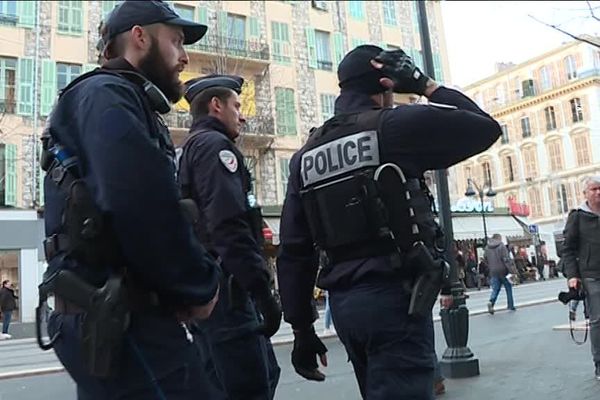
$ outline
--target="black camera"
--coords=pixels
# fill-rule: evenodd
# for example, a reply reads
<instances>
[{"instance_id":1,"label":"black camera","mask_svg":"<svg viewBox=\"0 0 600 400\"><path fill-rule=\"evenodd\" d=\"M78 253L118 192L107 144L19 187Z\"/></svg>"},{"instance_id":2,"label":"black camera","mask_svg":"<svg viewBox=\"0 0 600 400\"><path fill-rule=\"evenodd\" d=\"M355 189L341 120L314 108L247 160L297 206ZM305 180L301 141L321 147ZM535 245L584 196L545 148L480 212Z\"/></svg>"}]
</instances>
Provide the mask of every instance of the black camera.
<instances>
[{"instance_id":1,"label":"black camera","mask_svg":"<svg viewBox=\"0 0 600 400\"><path fill-rule=\"evenodd\" d=\"M567 304L572 300L584 300L585 298L585 294L583 290L582 289L578 289L570 288L568 292L560 292L558 296L558 300L562 302L563 304Z\"/></svg>"}]
</instances>

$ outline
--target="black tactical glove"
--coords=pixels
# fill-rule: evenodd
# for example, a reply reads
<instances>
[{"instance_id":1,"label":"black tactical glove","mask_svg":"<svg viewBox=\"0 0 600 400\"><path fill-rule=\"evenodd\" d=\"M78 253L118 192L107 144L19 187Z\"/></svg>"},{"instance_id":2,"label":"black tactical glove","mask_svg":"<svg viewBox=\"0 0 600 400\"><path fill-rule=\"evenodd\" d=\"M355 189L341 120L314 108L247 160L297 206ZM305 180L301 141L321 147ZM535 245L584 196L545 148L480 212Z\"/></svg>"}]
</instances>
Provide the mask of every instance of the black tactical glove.
<instances>
[{"instance_id":1,"label":"black tactical glove","mask_svg":"<svg viewBox=\"0 0 600 400\"><path fill-rule=\"evenodd\" d=\"M392 51L382 51L374 60L383 64L381 71L385 76L390 78L394 83L393 91L397 93L412 93L420 95L424 94L427 84L430 78L424 74L414 63L410 56L401 50L396 50Z\"/></svg>"},{"instance_id":2,"label":"black tactical glove","mask_svg":"<svg viewBox=\"0 0 600 400\"><path fill-rule=\"evenodd\" d=\"M317 355L322 357L327 353L327 348L316 334L313 325L312 327L300 330L294 330L294 345L291 356L291 361L296 372L301 376L308 380L321 381L325 381L325 376L318 368Z\"/></svg>"},{"instance_id":3,"label":"black tactical glove","mask_svg":"<svg viewBox=\"0 0 600 400\"><path fill-rule=\"evenodd\" d=\"M257 309L261 314L264 322L259 326L258 331L270 339L280 328L282 316L282 310L278 293L268 288L259 293L255 293L254 297Z\"/></svg>"}]
</instances>

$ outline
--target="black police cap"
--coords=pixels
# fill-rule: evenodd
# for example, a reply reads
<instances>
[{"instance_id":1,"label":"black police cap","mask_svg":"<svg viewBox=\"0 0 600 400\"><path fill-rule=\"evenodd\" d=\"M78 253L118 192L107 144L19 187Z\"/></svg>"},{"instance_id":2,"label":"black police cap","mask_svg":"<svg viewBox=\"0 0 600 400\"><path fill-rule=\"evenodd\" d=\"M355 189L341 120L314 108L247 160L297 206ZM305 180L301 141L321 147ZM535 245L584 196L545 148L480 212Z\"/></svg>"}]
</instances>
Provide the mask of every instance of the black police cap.
<instances>
[{"instance_id":1,"label":"black police cap","mask_svg":"<svg viewBox=\"0 0 600 400\"><path fill-rule=\"evenodd\" d=\"M138 25L143 26L158 23L163 23L181 27L184 35L184 44L193 44L202 38L205 34L207 30L207 26L181 18L167 3L159 0L125 0L114 8L109 15L105 23L106 29L105 33L102 37L103 44L105 45L112 39L119 34L130 30L133 26Z\"/></svg>"},{"instance_id":2,"label":"black police cap","mask_svg":"<svg viewBox=\"0 0 600 400\"><path fill-rule=\"evenodd\" d=\"M385 76L381 72L373 67L370 61L380 54L384 49L373 45L361 45L352 50L344 56L338 67L338 72L339 85L342 90L354 90L368 94L375 94L385 92L387 89L379 83L379 79Z\"/></svg>"},{"instance_id":3,"label":"black police cap","mask_svg":"<svg viewBox=\"0 0 600 400\"><path fill-rule=\"evenodd\" d=\"M244 81L243 77L232 75L222 75L215 74L189 80L184 85L185 87L184 96L190 105L194 97L204 90L213 87L225 87L233 90L239 95L241 92Z\"/></svg>"}]
</instances>

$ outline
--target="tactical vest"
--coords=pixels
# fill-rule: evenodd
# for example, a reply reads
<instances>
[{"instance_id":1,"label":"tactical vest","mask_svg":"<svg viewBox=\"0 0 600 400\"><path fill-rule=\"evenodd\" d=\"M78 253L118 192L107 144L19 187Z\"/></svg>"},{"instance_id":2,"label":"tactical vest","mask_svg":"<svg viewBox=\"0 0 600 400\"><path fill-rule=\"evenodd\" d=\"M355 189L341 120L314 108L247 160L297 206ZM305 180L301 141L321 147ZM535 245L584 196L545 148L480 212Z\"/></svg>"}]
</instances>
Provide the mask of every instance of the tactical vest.
<instances>
[{"instance_id":1,"label":"tactical vest","mask_svg":"<svg viewBox=\"0 0 600 400\"><path fill-rule=\"evenodd\" d=\"M59 143L53 133L56 128L52 125L52 112L48 124L41 138L43 151L41 155L40 166L46 173L46 179L59 187L62 192L66 194L67 202L63 216L63 223L58 232L44 239L44 250L48 262L60 253L86 266L94 268L104 268L108 265L119 266L122 260L118 244L109 222L95 203L80 173L78 161L76 154ZM155 111L158 107L149 91L157 89L142 76L132 71L97 69L80 76L60 92L58 103L64 94L82 81L96 75L107 74L126 79L138 86L143 93L141 97L144 104L144 111L150 130L150 137L155 146L160 149L174 162L175 151L167 128L162 119ZM158 109L164 110L164 104L160 104Z\"/></svg>"},{"instance_id":2,"label":"tactical vest","mask_svg":"<svg viewBox=\"0 0 600 400\"><path fill-rule=\"evenodd\" d=\"M199 200L199 196L194 186L194 181L193 177L195 173L202 173L202 171L195 171L189 159L189 150L202 134L206 134L211 129L204 129L188 135L184 143L178 161L178 181L180 188L184 206L184 212L193 225L195 233L199 240L214 256L218 256L214 250L213 243L207 228L207 217L202 210L198 208L196 201ZM263 220L261 208L255 204L251 204L250 198L253 189L251 175L244 162L244 158L241 152L233 145L232 150L237 160L237 165L239 166L242 180L242 189L245 196L245 200L246 210L244 214L244 218L250 227L252 234L258 246L262 249L264 244L263 227Z\"/></svg>"},{"instance_id":3,"label":"tactical vest","mask_svg":"<svg viewBox=\"0 0 600 400\"><path fill-rule=\"evenodd\" d=\"M431 196L423 179L406 179L399 166L386 160L385 150L381 146L381 121L386 109L377 109L364 112L335 116L313 132L303 150L300 169L301 199L316 246L325 258L322 262L333 264L348 260L385 255L403 257L416 242L423 242L430 248L434 246L438 228L433 216Z\"/></svg>"}]
</instances>

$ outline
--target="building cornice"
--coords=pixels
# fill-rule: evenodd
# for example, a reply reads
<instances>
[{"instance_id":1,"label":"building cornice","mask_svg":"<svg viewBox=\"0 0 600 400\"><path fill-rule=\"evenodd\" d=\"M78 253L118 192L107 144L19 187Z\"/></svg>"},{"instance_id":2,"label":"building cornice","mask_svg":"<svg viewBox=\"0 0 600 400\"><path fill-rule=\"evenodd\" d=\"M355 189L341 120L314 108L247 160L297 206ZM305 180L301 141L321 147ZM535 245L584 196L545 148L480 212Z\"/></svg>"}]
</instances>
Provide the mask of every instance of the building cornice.
<instances>
[{"instance_id":1,"label":"building cornice","mask_svg":"<svg viewBox=\"0 0 600 400\"><path fill-rule=\"evenodd\" d=\"M588 78L577 80L553 90L531 97L526 98L516 103L511 104L499 110L490 113L495 118L503 117L513 113L525 110L547 102L563 96L594 85L600 85L600 76L593 76Z\"/></svg>"}]
</instances>

